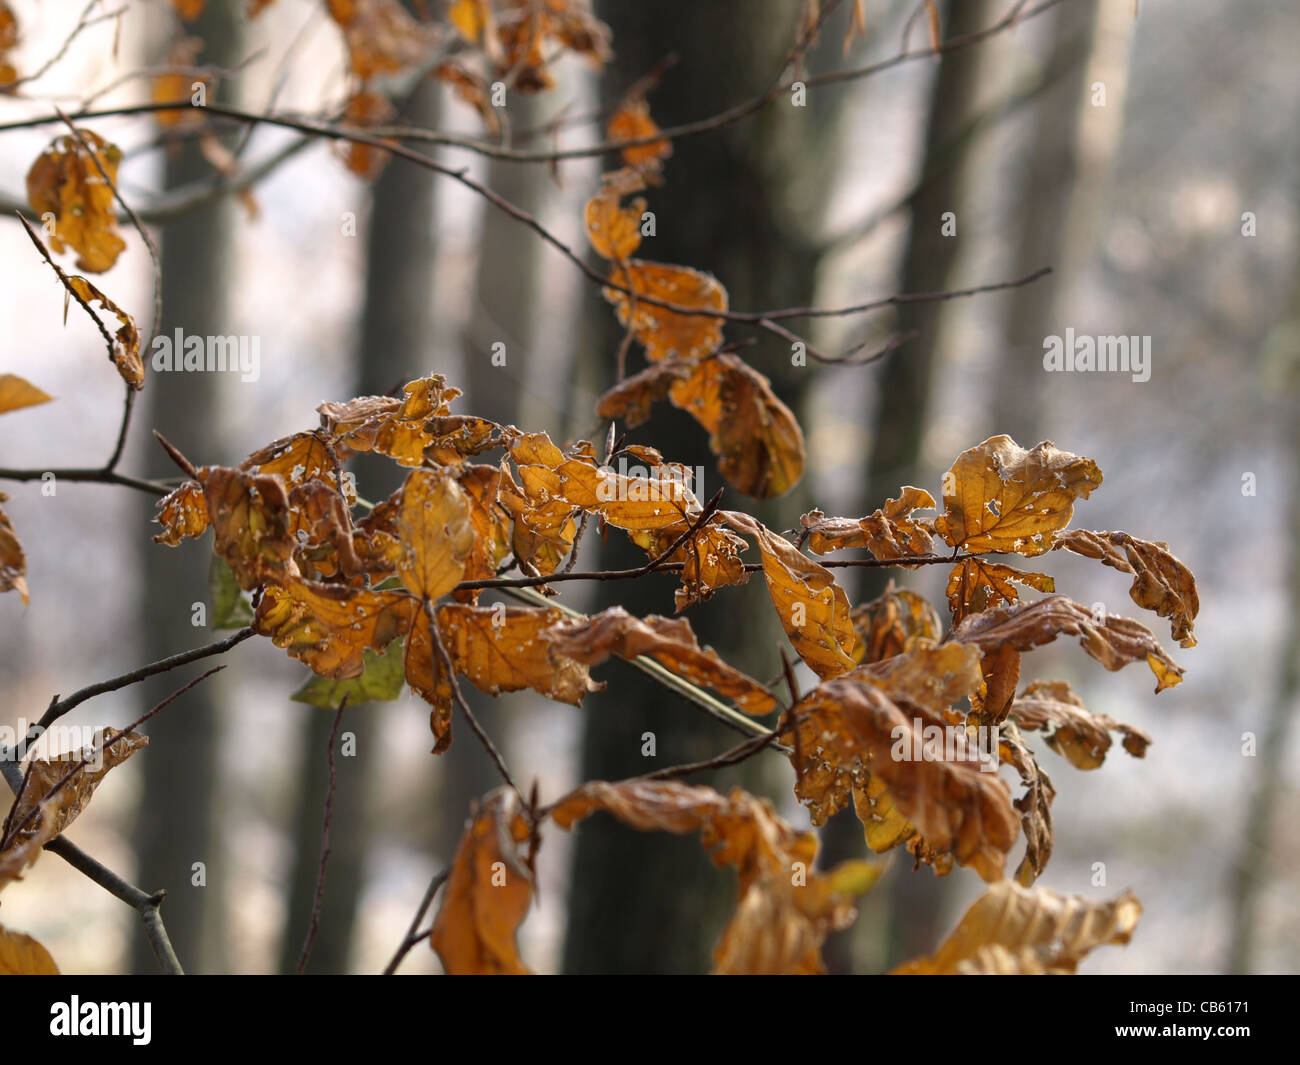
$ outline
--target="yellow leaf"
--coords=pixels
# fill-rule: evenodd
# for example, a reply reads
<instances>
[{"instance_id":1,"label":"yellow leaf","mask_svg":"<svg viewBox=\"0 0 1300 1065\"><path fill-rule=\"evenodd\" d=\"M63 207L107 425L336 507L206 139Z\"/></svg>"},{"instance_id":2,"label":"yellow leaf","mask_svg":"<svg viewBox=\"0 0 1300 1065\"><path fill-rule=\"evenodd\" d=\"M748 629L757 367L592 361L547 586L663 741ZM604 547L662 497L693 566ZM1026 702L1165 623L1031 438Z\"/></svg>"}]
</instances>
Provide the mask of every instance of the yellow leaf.
<instances>
[{"instance_id":1,"label":"yellow leaf","mask_svg":"<svg viewBox=\"0 0 1300 1065\"><path fill-rule=\"evenodd\" d=\"M27 934L13 931L0 926L0 975L60 975L55 962L44 946Z\"/></svg>"},{"instance_id":2,"label":"yellow leaf","mask_svg":"<svg viewBox=\"0 0 1300 1065\"><path fill-rule=\"evenodd\" d=\"M462 578L474 543L474 530L470 518L469 502L464 491L449 473L415 469L409 474L403 490L401 507L397 520L403 551L398 567L398 576L409 591L428 600L435 600L451 591Z\"/></svg>"},{"instance_id":3,"label":"yellow leaf","mask_svg":"<svg viewBox=\"0 0 1300 1065\"><path fill-rule=\"evenodd\" d=\"M1009 437L1004 435L991 438L961 454L943 479L945 513L936 518L933 528L951 546L971 552L1001 551L1033 556L1051 549L1055 532L1067 526L1072 517L1074 499L1087 496L1102 483L1102 474L1093 461L1061 451L1047 441L1027 452Z\"/></svg>"},{"instance_id":4,"label":"yellow leaf","mask_svg":"<svg viewBox=\"0 0 1300 1065\"><path fill-rule=\"evenodd\" d=\"M20 376L6 373L0 375L0 414L30 406L36 405L51 401L52 397Z\"/></svg>"},{"instance_id":5,"label":"yellow leaf","mask_svg":"<svg viewBox=\"0 0 1300 1065\"><path fill-rule=\"evenodd\" d=\"M1128 943L1140 917L1141 905L1130 891L1109 902L1094 902L1078 896L1065 895L1042 888L1030 890L1010 880L994 885L970 907L954 931L932 956L911 961L893 971L900 975L941 975L995 971L1071 974L1091 951L1102 945Z\"/></svg>"}]
</instances>

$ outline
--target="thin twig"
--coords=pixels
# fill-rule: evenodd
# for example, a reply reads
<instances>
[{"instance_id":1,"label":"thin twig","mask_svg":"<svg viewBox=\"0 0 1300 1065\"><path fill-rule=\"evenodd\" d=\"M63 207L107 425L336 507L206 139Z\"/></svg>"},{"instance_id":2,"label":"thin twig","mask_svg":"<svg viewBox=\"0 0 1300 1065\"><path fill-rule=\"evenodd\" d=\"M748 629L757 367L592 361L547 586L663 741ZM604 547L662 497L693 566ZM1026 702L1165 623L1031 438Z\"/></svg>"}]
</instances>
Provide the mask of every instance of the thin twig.
<instances>
[{"instance_id":1,"label":"thin twig","mask_svg":"<svg viewBox=\"0 0 1300 1065\"><path fill-rule=\"evenodd\" d=\"M506 784L516 793L522 805L525 801L514 781L502 756L491 739L482 728L465 699L456 676L453 662L443 642L432 602L426 599L424 603L424 609L429 622L431 641L440 661L442 670L448 681L454 700L461 710L467 722L489 755ZM431 663L435 668L436 677L438 663Z\"/></svg>"},{"instance_id":2,"label":"thin twig","mask_svg":"<svg viewBox=\"0 0 1300 1065\"><path fill-rule=\"evenodd\" d=\"M450 870L443 870L430 881L420 904L408 928L407 935L383 971L383 975L393 975L409 951L429 936L431 929L417 931L424 916L430 907L437 892L450 876Z\"/></svg>"},{"instance_id":3,"label":"thin twig","mask_svg":"<svg viewBox=\"0 0 1300 1065\"><path fill-rule=\"evenodd\" d=\"M329 738L327 753L328 765L328 782L324 808L318 873L309 929L301 951L296 970L299 975L304 973L318 929L330 849L329 840L336 780L335 745L348 698L345 694L336 713Z\"/></svg>"}]
</instances>

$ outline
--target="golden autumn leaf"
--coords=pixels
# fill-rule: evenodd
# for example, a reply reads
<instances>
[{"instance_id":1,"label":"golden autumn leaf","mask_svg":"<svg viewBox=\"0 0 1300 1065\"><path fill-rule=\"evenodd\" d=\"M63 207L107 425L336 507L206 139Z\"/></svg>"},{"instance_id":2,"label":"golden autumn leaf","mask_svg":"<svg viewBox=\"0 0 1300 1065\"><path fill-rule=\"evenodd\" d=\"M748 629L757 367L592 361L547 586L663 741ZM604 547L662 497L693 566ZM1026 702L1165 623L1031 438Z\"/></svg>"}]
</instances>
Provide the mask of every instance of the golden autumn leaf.
<instances>
[{"instance_id":1,"label":"golden autumn leaf","mask_svg":"<svg viewBox=\"0 0 1300 1065\"><path fill-rule=\"evenodd\" d=\"M650 116L649 106L643 95L633 95L623 100L610 118L606 128L607 138L611 141L639 140L655 136L660 129ZM645 144L621 148L621 157L625 166L652 172L657 171L672 153L672 143L665 139L658 139Z\"/></svg>"},{"instance_id":2,"label":"golden autumn leaf","mask_svg":"<svg viewBox=\"0 0 1300 1065\"><path fill-rule=\"evenodd\" d=\"M1192 625L1199 610L1199 599L1194 578L1187 566L1168 551L1168 544L1137 539L1124 532L1097 532L1085 530L1068 530L1058 536L1054 549L1066 549L1086 557L1100 560L1103 564L1135 576L1129 594L1135 603L1170 620L1173 637L1185 648L1197 646Z\"/></svg>"},{"instance_id":3,"label":"golden autumn leaf","mask_svg":"<svg viewBox=\"0 0 1300 1065\"><path fill-rule=\"evenodd\" d=\"M124 381L137 391L143 387L144 377L144 366L140 350L141 338L134 318L116 304L85 278L73 275L67 278L67 283L75 295L88 305L98 302L104 310L115 316L120 324L114 335L110 357Z\"/></svg>"},{"instance_id":4,"label":"golden autumn leaf","mask_svg":"<svg viewBox=\"0 0 1300 1065\"><path fill-rule=\"evenodd\" d=\"M402 501L396 521L402 544L402 555L396 571L403 584L412 594L428 600L435 600L451 591L463 576L475 539L468 500L464 491L450 473L414 469L409 475L402 490Z\"/></svg>"},{"instance_id":5,"label":"golden autumn leaf","mask_svg":"<svg viewBox=\"0 0 1300 1065\"><path fill-rule=\"evenodd\" d=\"M468 678L477 688L491 695L528 688L557 701L578 705L585 694L605 687L591 680L587 665L558 652L545 634L566 617L559 609L538 607L472 606L451 603L437 610L439 630L456 672Z\"/></svg>"},{"instance_id":6,"label":"golden autumn leaf","mask_svg":"<svg viewBox=\"0 0 1300 1065\"><path fill-rule=\"evenodd\" d=\"M11 930L0 925L0 975L59 975L58 967L45 947L29 935Z\"/></svg>"},{"instance_id":7,"label":"golden autumn leaf","mask_svg":"<svg viewBox=\"0 0 1300 1065\"><path fill-rule=\"evenodd\" d=\"M735 788L727 797L707 787L693 787L670 781L632 780L612 783L592 780L556 804L551 818L566 830L597 811L605 811L635 829L683 834L699 831L703 848L717 865L735 867L739 878L739 906L714 949L714 972L724 974L796 974L824 972L820 949L827 933L849 927L855 916L851 898L869 889L880 870L861 862L847 862L826 874L814 871L817 843L813 833L796 831L777 815L770 802Z\"/></svg>"},{"instance_id":8,"label":"golden autumn leaf","mask_svg":"<svg viewBox=\"0 0 1300 1065\"><path fill-rule=\"evenodd\" d=\"M52 397L22 377L14 374L6 373L0 375L0 414L52 401Z\"/></svg>"},{"instance_id":9,"label":"golden autumn leaf","mask_svg":"<svg viewBox=\"0 0 1300 1065\"><path fill-rule=\"evenodd\" d=\"M431 948L438 954L447 975L522 975L530 973L517 952L516 933L531 904L534 875L528 864L529 830L512 791L502 788L487 797L474 809L456 852L451 871L430 936Z\"/></svg>"},{"instance_id":10,"label":"golden autumn leaf","mask_svg":"<svg viewBox=\"0 0 1300 1065\"><path fill-rule=\"evenodd\" d=\"M589 618L565 621L549 629L544 638L551 644L552 653L589 665L598 665L612 655L630 660L645 654L692 684L710 688L732 700L746 713L760 716L778 708L777 700L755 680L727 664L710 648L700 646L688 622L683 618L671 619L651 615L639 620L620 607L612 607Z\"/></svg>"},{"instance_id":11,"label":"golden autumn leaf","mask_svg":"<svg viewBox=\"0 0 1300 1065\"><path fill-rule=\"evenodd\" d=\"M604 297L614 305L619 322L630 329L651 362L666 358L695 359L713 353L722 342L722 319L715 314L704 315L675 311L645 303L640 297L647 297L687 309L715 312L726 311L728 303L726 289L710 275L685 267L632 259L625 263L612 265L609 282L635 294L635 310L631 306L634 297L609 286L603 290Z\"/></svg>"},{"instance_id":12,"label":"golden autumn leaf","mask_svg":"<svg viewBox=\"0 0 1300 1065\"><path fill-rule=\"evenodd\" d=\"M719 588L744 584L750 577L739 554L748 547L746 542L723 526L715 513L684 542L678 545L666 561L681 564L681 584L675 593L675 607L677 614L694 603L708 600ZM685 520L655 531L632 534L632 538L652 558L659 558L689 530L690 522Z\"/></svg>"},{"instance_id":13,"label":"golden autumn leaf","mask_svg":"<svg viewBox=\"0 0 1300 1065\"><path fill-rule=\"evenodd\" d=\"M986 653L1007 644L1022 652L1050 642L1060 635L1075 635L1086 652L1109 670L1114 671L1131 662L1146 661L1157 679L1157 692L1180 683L1184 671L1173 662L1146 627L1131 619L1109 614L1101 618L1064 596L1056 595L1031 603L1002 606L968 617L953 630L952 639L973 644Z\"/></svg>"},{"instance_id":14,"label":"golden autumn leaf","mask_svg":"<svg viewBox=\"0 0 1300 1065\"><path fill-rule=\"evenodd\" d=\"M99 729L87 748L70 751L50 758L33 758L29 760L30 771L27 784L15 806L12 818L12 826L24 826L24 832L33 828L40 822L35 813L37 808L56 788L61 800L53 812L52 830L54 834L62 833L83 811L106 774L149 744L148 737L132 731L119 736L105 748L105 741L117 734L115 730Z\"/></svg>"},{"instance_id":15,"label":"golden autumn leaf","mask_svg":"<svg viewBox=\"0 0 1300 1065\"><path fill-rule=\"evenodd\" d=\"M359 676L364 669L364 650L382 651L410 629L412 618L418 610L418 603L404 593L321 583L292 578L281 585L268 585L263 591L253 622L253 629L310 667L318 675L340 679Z\"/></svg>"},{"instance_id":16,"label":"golden autumn leaf","mask_svg":"<svg viewBox=\"0 0 1300 1065\"><path fill-rule=\"evenodd\" d=\"M402 466L418 467L424 463L426 448L447 443L448 435L453 440L460 439L459 426L454 427L451 433L441 435L429 425L450 413L449 403L461 395L461 390L447 386L443 375L435 374L404 385L404 399L382 396L359 397L344 403L326 403L317 408L321 416L321 426L342 451L340 458L346 457L347 452L375 452L394 459ZM480 440L468 454L475 454L492 445Z\"/></svg>"},{"instance_id":17,"label":"golden autumn leaf","mask_svg":"<svg viewBox=\"0 0 1300 1065\"><path fill-rule=\"evenodd\" d=\"M465 464L455 475L466 496L470 520L474 533L474 545L466 561L464 580L476 580L490 578L496 575L498 567L510 552L511 536L509 515L499 503L499 493L505 476L501 468L483 464ZM455 593L475 602L479 593L476 589Z\"/></svg>"},{"instance_id":18,"label":"golden autumn leaf","mask_svg":"<svg viewBox=\"0 0 1300 1065\"><path fill-rule=\"evenodd\" d=\"M214 530L214 553L229 565L241 588L251 591L268 581L280 582L290 575L292 554L298 541L293 532L289 496L280 475L252 473L226 467L205 467L198 471L209 522ZM178 538L184 529L196 527L197 521L190 512L194 494L181 496L178 490L162 500L160 519L164 524L164 537Z\"/></svg>"},{"instance_id":19,"label":"golden autumn leaf","mask_svg":"<svg viewBox=\"0 0 1300 1065\"><path fill-rule=\"evenodd\" d=\"M443 754L452 744L452 706L453 690L442 659L434 643L427 609L418 609L414 614L404 653L404 671L406 680L413 692L430 705L430 728L435 740L432 754Z\"/></svg>"},{"instance_id":20,"label":"golden autumn leaf","mask_svg":"<svg viewBox=\"0 0 1300 1065\"><path fill-rule=\"evenodd\" d=\"M1143 731L1118 721L1108 715L1091 712L1065 682L1034 682L1017 696L1010 707L1010 718L1026 731L1040 731L1049 746L1078 769L1093 769L1102 765L1112 743L1111 730L1120 733L1125 750L1134 757L1143 758L1152 738Z\"/></svg>"},{"instance_id":21,"label":"golden autumn leaf","mask_svg":"<svg viewBox=\"0 0 1300 1065\"><path fill-rule=\"evenodd\" d=\"M605 259L623 263L636 251L641 242L642 216L646 209L646 201L640 196L624 205L621 200L632 193L645 188L643 176L633 169L623 169L602 175L601 189L585 204L584 215L588 238L594 250Z\"/></svg>"},{"instance_id":22,"label":"golden autumn leaf","mask_svg":"<svg viewBox=\"0 0 1300 1065\"><path fill-rule=\"evenodd\" d=\"M648 422L653 404L669 395L670 390L676 383L690 378L696 371L696 364L675 359L666 359L651 364L643 370L621 381L602 395L597 402L596 413L602 418L613 420L620 419L631 429Z\"/></svg>"},{"instance_id":23,"label":"golden autumn leaf","mask_svg":"<svg viewBox=\"0 0 1300 1065\"><path fill-rule=\"evenodd\" d=\"M930 527L912 516L916 510L933 508L935 504L929 493L911 486L904 486L898 499L891 499L881 508L861 519L834 518L828 519L819 511L812 511L801 518L809 550L819 555L846 548L865 548L877 559L885 561L930 553L932 549Z\"/></svg>"},{"instance_id":24,"label":"golden autumn leaf","mask_svg":"<svg viewBox=\"0 0 1300 1065\"><path fill-rule=\"evenodd\" d=\"M69 245L78 253L77 268L92 273L102 273L111 268L126 245L118 234L113 191L104 174L115 184L122 153L117 147L87 130L79 130L80 137L68 133L57 138L41 154L29 169L26 180L28 203L39 216L52 215L55 225L48 241L55 252L63 253Z\"/></svg>"},{"instance_id":25,"label":"golden autumn leaf","mask_svg":"<svg viewBox=\"0 0 1300 1065\"><path fill-rule=\"evenodd\" d=\"M929 707L887 693L878 678L861 672L825 681L802 698L791 712L798 732L782 739L795 749L795 767L800 781L795 790L803 801L824 804L829 798L836 809L848 798L847 784L860 789L864 781L851 776L861 766L889 790L889 802L899 813L891 844L906 838L901 818L912 825L936 853L951 853L958 863L972 867L988 882L1002 877L1006 856L1015 841L1017 828L1008 787L971 752L956 752L959 757L949 757L949 750L933 748L932 729L943 731L948 721ZM839 778L828 779L826 762Z\"/></svg>"},{"instance_id":26,"label":"golden autumn leaf","mask_svg":"<svg viewBox=\"0 0 1300 1065\"><path fill-rule=\"evenodd\" d=\"M871 663L900 654L912 648L921 639L938 640L942 635L942 627L938 614L924 598L909 590L895 587L891 579L884 592L874 600L853 608L850 617L858 638L853 657L864 663Z\"/></svg>"},{"instance_id":27,"label":"golden autumn leaf","mask_svg":"<svg viewBox=\"0 0 1300 1065\"><path fill-rule=\"evenodd\" d=\"M1128 943L1141 914L1141 905L1130 891L1109 902L1093 902L1078 896L1064 895L1044 888L1028 889L1010 880L994 885L970 907L957 926L933 955L911 961L894 970L898 975L945 975L994 971L1038 972L1056 974L1073 974L1082 960L1098 946Z\"/></svg>"},{"instance_id":28,"label":"golden autumn leaf","mask_svg":"<svg viewBox=\"0 0 1300 1065\"><path fill-rule=\"evenodd\" d=\"M748 515L724 510L720 516L741 534L753 538L759 547L770 596L793 647L803 661L824 679L845 673L856 665L853 655L857 641L847 596L829 570L803 555L793 544L772 532Z\"/></svg>"},{"instance_id":29,"label":"golden autumn leaf","mask_svg":"<svg viewBox=\"0 0 1300 1065\"><path fill-rule=\"evenodd\" d=\"M20 542L7 515L0 508L0 593L11 590L17 590L25 604L29 601L28 587L26 579L26 559ZM0 503L6 502L9 497L0 491Z\"/></svg>"},{"instance_id":30,"label":"golden autumn leaf","mask_svg":"<svg viewBox=\"0 0 1300 1065\"><path fill-rule=\"evenodd\" d=\"M935 519L934 529L950 546L971 552L1001 551L1033 556L1051 549L1055 533L1070 523L1075 498L1085 498L1103 482L1101 472L1093 461L1058 450L1051 442L1042 442L1027 452L1006 435L992 437L961 454L945 476L943 496L945 512Z\"/></svg>"},{"instance_id":31,"label":"golden autumn leaf","mask_svg":"<svg viewBox=\"0 0 1300 1065\"><path fill-rule=\"evenodd\" d=\"M954 625L970 614L981 612L999 603L1015 603L1020 600L1015 584L1050 593L1055 591L1054 579L1048 574L1023 571L1007 565L991 562L983 558L970 558L957 563L950 572L946 592Z\"/></svg>"},{"instance_id":32,"label":"golden autumn leaf","mask_svg":"<svg viewBox=\"0 0 1300 1065\"><path fill-rule=\"evenodd\" d=\"M185 539L198 537L210 526L203 485L196 481L188 480L159 500L155 521L163 527L163 531L154 536L154 542L176 547Z\"/></svg>"},{"instance_id":33,"label":"golden autumn leaf","mask_svg":"<svg viewBox=\"0 0 1300 1065\"><path fill-rule=\"evenodd\" d=\"M699 362L690 377L671 383L668 394L672 403L691 414L710 434L710 447L719 457L720 472L737 490L761 500L784 494L801 479L806 456L802 431L792 411L772 392L769 380L732 354L721 353Z\"/></svg>"}]
</instances>

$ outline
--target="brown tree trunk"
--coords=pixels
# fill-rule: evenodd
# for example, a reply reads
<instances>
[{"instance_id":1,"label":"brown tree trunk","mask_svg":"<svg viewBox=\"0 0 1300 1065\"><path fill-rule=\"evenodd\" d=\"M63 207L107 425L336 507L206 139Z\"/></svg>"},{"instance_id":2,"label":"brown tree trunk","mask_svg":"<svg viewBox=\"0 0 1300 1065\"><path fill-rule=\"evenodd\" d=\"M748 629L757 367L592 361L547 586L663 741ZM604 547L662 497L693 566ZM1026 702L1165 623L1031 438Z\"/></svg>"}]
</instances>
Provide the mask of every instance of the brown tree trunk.
<instances>
[{"instance_id":1,"label":"brown tree trunk","mask_svg":"<svg viewBox=\"0 0 1300 1065\"><path fill-rule=\"evenodd\" d=\"M160 714L148 726L155 753L144 760L144 788L137 820L138 881L168 892L163 914L181 963L191 972L217 972L227 968L222 895L230 886L216 821L219 685L210 680L189 692L176 712ZM163 317L162 336L171 336L178 327L189 337L231 334L228 295L231 204L223 201L167 224L161 240ZM144 659L151 661L214 639L211 629L192 627L192 605L207 602L208 557L202 551L161 548L145 537L141 563L146 582L138 613ZM138 424L157 429L198 464L222 453L217 411L223 395L249 385L220 379L215 374L151 373L135 413ZM201 63L230 68L241 60L242 15L237 5L211 4L190 31L205 42ZM211 177L212 170L192 141L182 141L167 157L166 184L170 188ZM175 674L162 674L137 688L143 708L151 706L179 686ZM135 936L131 966L138 972L155 972L158 965L143 934ZM175 477L178 471L157 446L149 446L144 460L150 476ZM207 886L195 886L195 862L202 862Z\"/></svg>"}]
</instances>

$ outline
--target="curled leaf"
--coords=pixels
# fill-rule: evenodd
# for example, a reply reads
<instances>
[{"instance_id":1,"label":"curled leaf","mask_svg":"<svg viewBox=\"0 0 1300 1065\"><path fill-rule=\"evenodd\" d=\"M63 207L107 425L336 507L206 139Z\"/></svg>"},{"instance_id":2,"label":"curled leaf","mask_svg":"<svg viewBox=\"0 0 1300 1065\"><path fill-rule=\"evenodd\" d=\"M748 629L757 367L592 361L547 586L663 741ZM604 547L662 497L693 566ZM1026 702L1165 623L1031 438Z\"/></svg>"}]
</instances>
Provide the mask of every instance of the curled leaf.
<instances>
[{"instance_id":1,"label":"curled leaf","mask_svg":"<svg viewBox=\"0 0 1300 1065\"><path fill-rule=\"evenodd\" d=\"M1180 683L1183 671L1164 651L1147 628L1134 620L1114 615L1098 618L1085 608L1064 596L1056 595L1028 604L1016 604L999 607L968 617L953 630L952 639L973 644L986 652L1008 644L1020 652L1053 641L1058 635L1076 635L1085 651L1109 670L1114 671L1133 661L1146 661L1157 679L1157 692Z\"/></svg>"},{"instance_id":2,"label":"curled leaf","mask_svg":"<svg viewBox=\"0 0 1300 1065\"><path fill-rule=\"evenodd\" d=\"M1012 881L1005 881L989 888L968 910L955 929L933 955L907 963L893 971L901 975L931 975L1003 971L1072 974L1087 955L1101 945L1128 943L1142 911L1137 898L1129 892L1103 904L1041 888L1030 890Z\"/></svg>"},{"instance_id":3,"label":"curled leaf","mask_svg":"<svg viewBox=\"0 0 1300 1065\"><path fill-rule=\"evenodd\" d=\"M642 619L636 618L620 607L612 607L590 618L563 622L550 628L545 636L554 653L588 665L597 665L613 655L629 660L646 654L691 683L710 688L731 699L748 714L763 715L777 708L777 700L755 680L725 663L711 648L700 647L686 619L670 619L652 615Z\"/></svg>"},{"instance_id":4,"label":"curled leaf","mask_svg":"<svg viewBox=\"0 0 1300 1065\"><path fill-rule=\"evenodd\" d=\"M1168 551L1168 544L1137 539L1124 532L1097 532L1085 530L1068 530L1057 537L1055 549L1063 548L1086 557L1100 560L1103 564L1135 576L1129 594L1135 603L1170 620L1173 637L1185 648L1194 647L1193 622L1199 610L1199 599L1194 578L1187 566Z\"/></svg>"}]
</instances>

